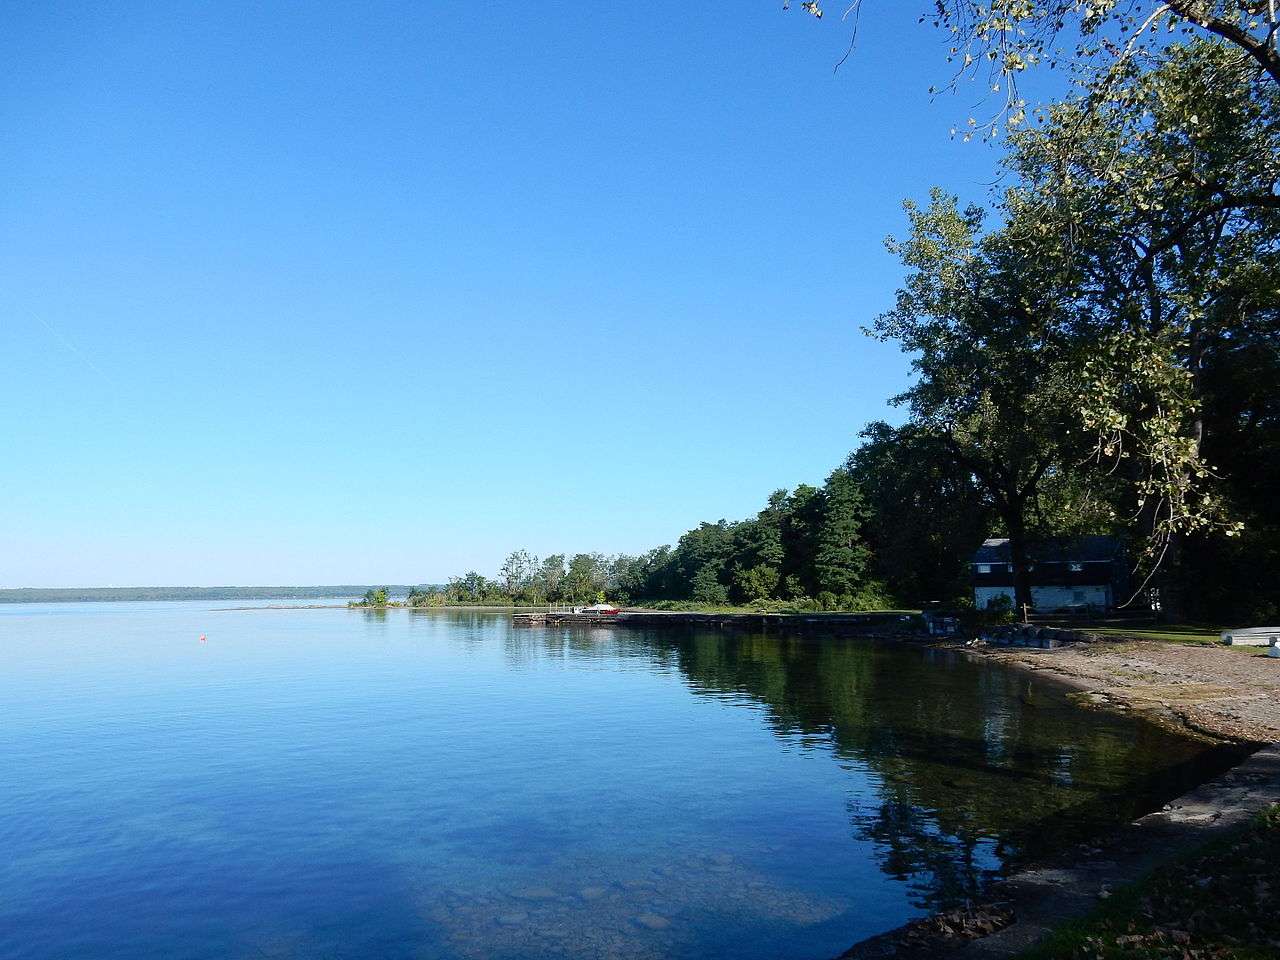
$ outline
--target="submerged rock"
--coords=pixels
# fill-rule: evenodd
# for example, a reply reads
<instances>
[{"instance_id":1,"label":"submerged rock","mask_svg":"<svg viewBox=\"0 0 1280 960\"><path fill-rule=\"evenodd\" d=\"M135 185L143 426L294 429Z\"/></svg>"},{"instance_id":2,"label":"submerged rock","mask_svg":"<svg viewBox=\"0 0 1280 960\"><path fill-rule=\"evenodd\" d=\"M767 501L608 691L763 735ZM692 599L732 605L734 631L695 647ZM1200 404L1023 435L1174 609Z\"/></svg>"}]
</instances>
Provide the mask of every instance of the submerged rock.
<instances>
[{"instance_id":1,"label":"submerged rock","mask_svg":"<svg viewBox=\"0 0 1280 960\"><path fill-rule=\"evenodd\" d=\"M664 930L670 927L671 923L669 919L653 913L646 913L638 915L634 919L635 923L648 929L653 930Z\"/></svg>"},{"instance_id":2,"label":"submerged rock","mask_svg":"<svg viewBox=\"0 0 1280 960\"><path fill-rule=\"evenodd\" d=\"M548 900L553 899L557 896L556 892L549 887L543 886L529 886L516 889L511 894L514 898L526 900Z\"/></svg>"}]
</instances>

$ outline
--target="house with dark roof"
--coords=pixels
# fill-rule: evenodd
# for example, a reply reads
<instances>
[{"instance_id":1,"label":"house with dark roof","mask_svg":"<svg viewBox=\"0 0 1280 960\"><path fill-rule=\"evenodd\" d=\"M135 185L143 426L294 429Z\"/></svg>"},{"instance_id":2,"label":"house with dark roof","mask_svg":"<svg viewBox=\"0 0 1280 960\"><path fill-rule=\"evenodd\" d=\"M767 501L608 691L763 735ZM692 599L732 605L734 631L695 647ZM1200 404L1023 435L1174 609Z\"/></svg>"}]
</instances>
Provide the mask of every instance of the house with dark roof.
<instances>
[{"instance_id":1,"label":"house with dark roof","mask_svg":"<svg viewBox=\"0 0 1280 960\"><path fill-rule=\"evenodd\" d=\"M1125 588L1127 573L1122 546L1116 538L1107 536L1086 536L1078 538L1040 541L1028 546L1028 575L1030 582L1032 607L1041 612L1104 611L1114 608ZM999 597L1007 595L1009 604L1014 604L1015 584L1009 540L1005 538L986 539L973 556L971 567L974 602L977 609L984 609Z\"/></svg>"}]
</instances>

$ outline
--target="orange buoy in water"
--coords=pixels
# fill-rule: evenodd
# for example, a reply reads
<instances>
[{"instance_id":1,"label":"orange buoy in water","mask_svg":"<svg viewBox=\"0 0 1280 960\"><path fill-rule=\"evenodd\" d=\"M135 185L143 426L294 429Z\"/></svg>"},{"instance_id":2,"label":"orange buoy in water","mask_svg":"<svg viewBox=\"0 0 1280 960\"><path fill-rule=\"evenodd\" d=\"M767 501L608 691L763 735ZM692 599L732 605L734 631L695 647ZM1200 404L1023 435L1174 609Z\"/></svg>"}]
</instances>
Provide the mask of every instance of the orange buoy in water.
<instances>
[{"instance_id":1,"label":"orange buoy in water","mask_svg":"<svg viewBox=\"0 0 1280 960\"><path fill-rule=\"evenodd\" d=\"M199 642L203 643L207 642L207 638L206 635L202 634L199 638Z\"/></svg>"}]
</instances>

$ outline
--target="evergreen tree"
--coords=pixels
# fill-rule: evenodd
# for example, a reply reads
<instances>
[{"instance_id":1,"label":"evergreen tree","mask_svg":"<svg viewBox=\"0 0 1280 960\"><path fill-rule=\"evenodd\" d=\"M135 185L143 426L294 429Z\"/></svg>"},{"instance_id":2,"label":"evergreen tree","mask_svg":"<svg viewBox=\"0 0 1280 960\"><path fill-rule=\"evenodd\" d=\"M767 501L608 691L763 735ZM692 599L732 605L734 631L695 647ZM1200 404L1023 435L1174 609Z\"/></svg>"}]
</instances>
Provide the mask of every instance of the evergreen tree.
<instances>
[{"instance_id":1,"label":"evergreen tree","mask_svg":"<svg viewBox=\"0 0 1280 960\"><path fill-rule=\"evenodd\" d=\"M842 598L852 595L863 585L869 558L869 551L862 537L862 530L868 515L864 499L855 479L847 469L841 468L831 473L822 492L820 525L818 529L813 564L815 594L828 592Z\"/></svg>"},{"instance_id":2,"label":"evergreen tree","mask_svg":"<svg viewBox=\"0 0 1280 960\"><path fill-rule=\"evenodd\" d=\"M782 581L780 589L785 598L814 597L818 591L814 565L819 533L822 523L823 499L821 490L803 483L788 498L781 525L781 539L783 558L780 572Z\"/></svg>"}]
</instances>

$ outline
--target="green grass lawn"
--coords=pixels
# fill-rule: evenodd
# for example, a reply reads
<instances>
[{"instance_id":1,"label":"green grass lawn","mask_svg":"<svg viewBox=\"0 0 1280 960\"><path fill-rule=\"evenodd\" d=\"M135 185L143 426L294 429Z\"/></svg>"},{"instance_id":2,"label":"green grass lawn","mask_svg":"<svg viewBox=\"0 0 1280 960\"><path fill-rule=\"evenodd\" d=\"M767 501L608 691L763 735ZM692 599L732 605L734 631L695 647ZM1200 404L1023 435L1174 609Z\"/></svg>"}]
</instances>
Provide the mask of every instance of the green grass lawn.
<instances>
[{"instance_id":1,"label":"green grass lawn","mask_svg":"<svg viewBox=\"0 0 1280 960\"><path fill-rule=\"evenodd\" d=\"M1024 960L1174 960L1259 960L1280 957L1280 914L1275 901L1280 889L1280 805L1232 837L1178 861L1138 883L1117 891L1090 917L1059 927L1044 944L1021 955Z\"/></svg>"},{"instance_id":2,"label":"green grass lawn","mask_svg":"<svg viewBox=\"0 0 1280 960\"><path fill-rule=\"evenodd\" d=\"M1082 625L1079 629L1120 639L1127 638L1158 641L1177 644L1197 646L1221 646L1221 633L1224 628L1187 624L1162 624L1148 627L1127 627ZM1267 647L1233 645L1222 648L1242 656L1267 656Z\"/></svg>"},{"instance_id":3,"label":"green grass lawn","mask_svg":"<svg viewBox=\"0 0 1280 960\"><path fill-rule=\"evenodd\" d=\"M1084 626L1080 629L1104 635L1159 640L1168 642L1198 645L1216 644L1220 642L1220 634L1225 628L1186 624L1161 624L1147 627Z\"/></svg>"}]
</instances>

